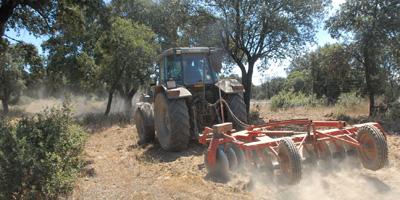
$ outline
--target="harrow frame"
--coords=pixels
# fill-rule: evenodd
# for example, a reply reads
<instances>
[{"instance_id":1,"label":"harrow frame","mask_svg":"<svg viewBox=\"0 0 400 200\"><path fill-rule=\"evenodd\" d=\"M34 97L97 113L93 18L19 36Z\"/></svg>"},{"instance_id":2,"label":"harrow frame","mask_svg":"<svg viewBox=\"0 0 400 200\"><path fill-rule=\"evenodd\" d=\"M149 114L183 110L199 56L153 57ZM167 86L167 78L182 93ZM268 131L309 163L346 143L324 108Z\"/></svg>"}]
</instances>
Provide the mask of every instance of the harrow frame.
<instances>
[{"instance_id":1,"label":"harrow frame","mask_svg":"<svg viewBox=\"0 0 400 200\"><path fill-rule=\"evenodd\" d=\"M252 125L241 131L233 130L231 122L214 125L213 128L205 127L203 133L199 138L200 143L208 146L207 152L205 156L206 164L210 167L215 167L217 164L217 152L219 147L227 148L227 144L233 144L244 153L246 162L251 164L254 159L254 151L258 159L264 161L268 161L268 155L262 152L267 150L281 162L282 159L279 153L279 146L282 142L283 138L288 138L293 141L294 146L301 157L301 161L305 160L304 155L300 153L304 149L321 159L331 150L323 144L331 143L338 151L344 151L343 145L346 145L360 153L360 151L365 151L374 158L379 152L375 152L370 148L377 148L367 140L360 142L357 136L362 127L368 127L384 137L385 146L383 150L384 162L387 160L387 152L386 133L378 122L372 122L348 126L345 121L314 121L307 119L293 119L295 120L276 121L261 125ZM304 131L297 131L287 130L292 126L296 126ZM296 183L300 180L291 180L290 183ZM382 167L369 168L375 170ZM312 147L310 151L308 147Z\"/></svg>"}]
</instances>

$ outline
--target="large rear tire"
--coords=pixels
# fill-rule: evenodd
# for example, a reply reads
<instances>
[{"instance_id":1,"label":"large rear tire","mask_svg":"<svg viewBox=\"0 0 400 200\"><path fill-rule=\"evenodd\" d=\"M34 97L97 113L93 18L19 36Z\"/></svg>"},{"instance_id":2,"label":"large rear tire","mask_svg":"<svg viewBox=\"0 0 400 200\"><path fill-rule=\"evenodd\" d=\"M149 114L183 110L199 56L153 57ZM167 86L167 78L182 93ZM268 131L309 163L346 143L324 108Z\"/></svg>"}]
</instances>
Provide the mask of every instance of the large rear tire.
<instances>
[{"instance_id":1,"label":"large rear tire","mask_svg":"<svg viewBox=\"0 0 400 200\"><path fill-rule=\"evenodd\" d=\"M234 94L231 94L227 95L227 99L226 100L232 112L241 122L246 123L248 122L247 117L246 105L245 105L242 94L238 93ZM245 125L239 122L229 113L228 114L228 121L232 122L235 129L239 130L243 130L246 128Z\"/></svg>"},{"instance_id":2,"label":"large rear tire","mask_svg":"<svg viewBox=\"0 0 400 200\"><path fill-rule=\"evenodd\" d=\"M154 122L154 112L151 104L147 103L140 103L137 109L134 114L134 118L137 131L139 138L138 144L143 144L148 143L153 141L155 137Z\"/></svg>"},{"instance_id":3,"label":"large rear tire","mask_svg":"<svg viewBox=\"0 0 400 200\"><path fill-rule=\"evenodd\" d=\"M155 104L155 126L158 140L161 146L164 150L171 151L181 151L187 148L189 142L190 134L190 119L188 109L186 104L185 99L167 99L165 95L161 93L156 95Z\"/></svg>"},{"instance_id":4,"label":"large rear tire","mask_svg":"<svg viewBox=\"0 0 400 200\"><path fill-rule=\"evenodd\" d=\"M386 140L383 134L379 129L371 125L367 125L362 127L358 130L357 139L360 144L360 146L357 151L362 164L365 168L376 171L384 167L388 160L388 145Z\"/></svg>"}]
</instances>

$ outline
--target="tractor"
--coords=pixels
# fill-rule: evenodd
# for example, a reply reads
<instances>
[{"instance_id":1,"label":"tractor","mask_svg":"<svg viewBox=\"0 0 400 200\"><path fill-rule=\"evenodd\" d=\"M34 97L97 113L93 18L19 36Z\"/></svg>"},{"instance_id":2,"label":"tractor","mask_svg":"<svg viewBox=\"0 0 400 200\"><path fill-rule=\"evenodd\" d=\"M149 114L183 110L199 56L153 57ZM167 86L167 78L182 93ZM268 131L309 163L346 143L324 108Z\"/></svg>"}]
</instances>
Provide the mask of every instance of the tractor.
<instances>
[{"instance_id":1,"label":"tractor","mask_svg":"<svg viewBox=\"0 0 400 200\"><path fill-rule=\"evenodd\" d=\"M156 84L152 85L150 93L147 97L147 101L137 102L137 108L134 114L134 118L139 138L139 143L147 143L157 138L159 143L164 150L171 151L181 151L187 148L190 140L194 139L198 139L200 135L205 127L224 122L232 122L235 129L239 130L244 129L243 123L247 123L247 116L246 107L243 98L244 87L237 79L219 79L219 75L222 65L222 50L217 48L207 47L180 47L166 50L159 56L158 63L158 74Z\"/></svg>"}]
</instances>

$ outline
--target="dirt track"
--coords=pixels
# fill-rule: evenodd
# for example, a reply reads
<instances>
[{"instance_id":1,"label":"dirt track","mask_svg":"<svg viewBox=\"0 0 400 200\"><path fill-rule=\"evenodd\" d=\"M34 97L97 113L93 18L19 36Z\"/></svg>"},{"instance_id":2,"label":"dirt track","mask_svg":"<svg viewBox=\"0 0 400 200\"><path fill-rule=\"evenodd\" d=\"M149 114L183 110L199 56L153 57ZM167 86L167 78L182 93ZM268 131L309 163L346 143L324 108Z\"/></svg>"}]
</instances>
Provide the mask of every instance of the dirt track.
<instances>
[{"instance_id":1,"label":"dirt track","mask_svg":"<svg viewBox=\"0 0 400 200\"><path fill-rule=\"evenodd\" d=\"M70 199L261 199L385 199L397 199L400 195L400 176L398 172L400 168L400 138L396 136L389 137L390 149L390 166L377 172L372 172L345 164L338 170L323 173L319 170L305 170L302 181L299 185L290 187L280 186L260 175L244 175L236 176L227 183L217 183L206 176L206 171L203 164L203 148L197 144L192 144L193 148L181 153L173 153L165 152L156 144L151 144L143 148L135 145L137 140L135 134L136 129L132 126L122 127L115 126L91 135L86 146L86 155L88 162L86 175L79 180Z\"/></svg>"},{"instance_id":2,"label":"dirt track","mask_svg":"<svg viewBox=\"0 0 400 200\"><path fill-rule=\"evenodd\" d=\"M203 153L205 148L193 142L189 150L179 153L164 152L157 143L141 147L137 146L136 130L134 126L130 125L124 127L114 126L91 134L85 148L85 155L87 162L86 171L77 182L73 193L68 199L281 199L286 200L297 199L301 200L358 199L400 199L400 136L389 136L389 166L379 171L374 172L363 169L357 162L346 161L335 165L333 170L327 172L320 169L305 168L301 183L295 186L287 186L279 185L276 180L272 180L262 174L246 172L240 175L234 175L230 181L223 183L210 179L206 174L206 170L203 163ZM261 106L261 116L271 116L275 119L300 118L308 117L318 119L326 119L326 115L333 111L329 108L315 108L311 110L299 108L273 113L268 112L267 108ZM365 112L367 106L352 114L361 114Z\"/></svg>"}]
</instances>

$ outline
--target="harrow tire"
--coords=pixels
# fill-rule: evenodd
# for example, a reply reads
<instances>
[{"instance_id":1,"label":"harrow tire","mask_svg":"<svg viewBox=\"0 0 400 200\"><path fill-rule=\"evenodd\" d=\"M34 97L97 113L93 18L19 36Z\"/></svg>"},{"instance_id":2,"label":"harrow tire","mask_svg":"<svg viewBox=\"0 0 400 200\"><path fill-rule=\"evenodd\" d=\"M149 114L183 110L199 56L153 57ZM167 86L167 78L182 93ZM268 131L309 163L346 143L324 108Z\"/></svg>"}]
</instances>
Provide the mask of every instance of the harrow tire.
<instances>
[{"instance_id":1,"label":"harrow tire","mask_svg":"<svg viewBox=\"0 0 400 200\"><path fill-rule=\"evenodd\" d=\"M229 169L232 170L236 170L238 166L238 160L235 152L233 148L229 147L228 146L225 150L225 153L227 157L229 165Z\"/></svg>"},{"instance_id":2,"label":"harrow tire","mask_svg":"<svg viewBox=\"0 0 400 200\"><path fill-rule=\"evenodd\" d=\"M164 150L171 151L181 151L187 148L189 142L190 136L190 119L188 110L185 99L167 99L165 95L160 93L156 96L155 103L155 126L159 143Z\"/></svg>"},{"instance_id":3,"label":"harrow tire","mask_svg":"<svg viewBox=\"0 0 400 200\"><path fill-rule=\"evenodd\" d=\"M278 146L278 159L281 172L284 178L284 182L291 185L298 183L300 181L302 174L301 156L292 139L288 138L283 138L280 142Z\"/></svg>"},{"instance_id":4,"label":"harrow tire","mask_svg":"<svg viewBox=\"0 0 400 200\"><path fill-rule=\"evenodd\" d=\"M243 95L239 93L235 93L237 94L231 94L227 95L227 97L226 101L228 104L232 112L241 122L246 123L248 122L247 118L248 114L247 116L246 106L244 102ZM228 121L233 123L234 128L237 130L244 130L245 128L245 126L240 123L236 120L235 120L233 116L228 112L228 116L227 119Z\"/></svg>"},{"instance_id":5,"label":"harrow tire","mask_svg":"<svg viewBox=\"0 0 400 200\"><path fill-rule=\"evenodd\" d=\"M208 164L207 157L207 151L204 157L204 162L206 166L208 173L213 176L224 179L229 179L229 163L227 155L224 152L222 148L218 148L216 152L216 161L215 166L211 166Z\"/></svg>"},{"instance_id":6,"label":"harrow tire","mask_svg":"<svg viewBox=\"0 0 400 200\"><path fill-rule=\"evenodd\" d=\"M138 144L143 144L148 143L153 141L155 137L154 122L154 113L151 104L147 103L141 103L136 110L134 114L134 118L135 124L139 138Z\"/></svg>"},{"instance_id":7,"label":"harrow tire","mask_svg":"<svg viewBox=\"0 0 400 200\"><path fill-rule=\"evenodd\" d=\"M368 169L375 171L380 169L384 167L388 161L388 145L384 135L379 129L371 125L367 125L360 128L357 133L357 139L360 144L360 146L357 150L359 157L363 166Z\"/></svg>"}]
</instances>

